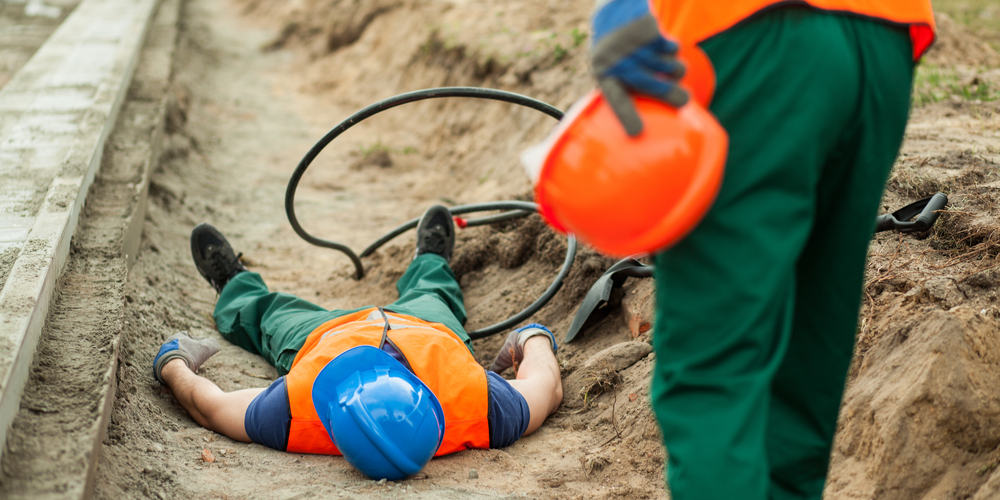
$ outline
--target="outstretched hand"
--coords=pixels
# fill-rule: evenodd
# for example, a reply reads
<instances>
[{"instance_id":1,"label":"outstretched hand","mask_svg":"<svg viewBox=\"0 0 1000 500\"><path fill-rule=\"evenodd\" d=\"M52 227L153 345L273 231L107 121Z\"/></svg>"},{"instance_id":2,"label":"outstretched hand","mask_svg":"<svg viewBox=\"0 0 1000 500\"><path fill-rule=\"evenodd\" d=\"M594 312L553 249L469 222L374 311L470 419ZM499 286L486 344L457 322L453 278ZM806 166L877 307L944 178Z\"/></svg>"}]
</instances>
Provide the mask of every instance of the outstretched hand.
<instances>
[{"instance_id":1,"label":"outstretched hand","mask_svg":"<svg viewBox=\"0 0 1000 500\"><path fill-rule=\"evenodd\" d=\"M219 351L219 346L213 338L197 340L188 336L186 332L179 332L170 337L161 347L153 361L153 375L162 385L164 381L161 375L163 367L167 362L180 357L193 372L197 372L201 365L210 357Z\"/></svg>"},{"instance_id":2,"label":"outstretched hand","mask_svg":"<svg viewBox=\"0 0 1000 500\"><path fill-rule=\"evenodd\" d=\"M657 22L651 14L647 0L611 0L597 8L592 21L593 41L591 52L591 61L594 74L605 98L624 127L629 136L637 136L643 130L643 124L628 93L632 91L649 96L676 107L684 105L689 99L688 93L676 83L684 75L685 67L676 57L678 45L662 36Z\"/></svg>"},{"instance_id":3,"label":"outstretched hand","mask_svg":"<svg viewBox=\"0 0 1000 500\"><path fill-rule=\"evenodd\" d=\"M524 359L524 346L529 338L540 335L544 335L548 337L551 343L553 352L556 352L558 347L553 334L547 327L537 323L533 323L517 329L509 334L504 344L500 349L490 367L490 371L498 373L502 372L508 368L513 367L516 374L519 363Z\"/></svg>"}]
</instances>

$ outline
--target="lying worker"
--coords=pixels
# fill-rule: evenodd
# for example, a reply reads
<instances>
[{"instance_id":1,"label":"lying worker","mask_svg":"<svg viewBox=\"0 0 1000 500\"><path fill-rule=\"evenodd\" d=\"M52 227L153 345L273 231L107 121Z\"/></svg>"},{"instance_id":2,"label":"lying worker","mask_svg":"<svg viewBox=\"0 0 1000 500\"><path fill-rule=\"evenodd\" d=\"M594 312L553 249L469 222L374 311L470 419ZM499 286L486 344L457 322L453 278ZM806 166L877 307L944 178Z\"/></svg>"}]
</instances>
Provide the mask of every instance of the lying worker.
<instances>
[{"instance_id":1,"label":"lying worker","mask_svg":"<svg viewBox=\"0 0 1000 500\"><path fill-rule=\"evenodd\" d=\"M399 299L390 306L330 311L293 296L269 291L259 274L247 271L225 238L212 225L200 224L191 235L191 248L197 269L220 294L214 313L217 328L227 340L267 359L283 375L268 387L227 392L194 372L219 348L211 341L198 341L179 333L164 343L153 362L155 379L169 387L179 402L200 425L240 441L254 442L288 452L342 455L370 478L400 479L419 471L433 455L443 455L469 448L500 448L537 429L563 400L554 336L547 328L533 323L510 333L488 372L472 356L469 337L462 326L465 320L462 292L448 264L454 244L454 228L451 214L446 207L433 206L418 223L416 256L397 284ZM517 379L507 381L497 374L513 366Z\"/></svg>"}]
</instances>

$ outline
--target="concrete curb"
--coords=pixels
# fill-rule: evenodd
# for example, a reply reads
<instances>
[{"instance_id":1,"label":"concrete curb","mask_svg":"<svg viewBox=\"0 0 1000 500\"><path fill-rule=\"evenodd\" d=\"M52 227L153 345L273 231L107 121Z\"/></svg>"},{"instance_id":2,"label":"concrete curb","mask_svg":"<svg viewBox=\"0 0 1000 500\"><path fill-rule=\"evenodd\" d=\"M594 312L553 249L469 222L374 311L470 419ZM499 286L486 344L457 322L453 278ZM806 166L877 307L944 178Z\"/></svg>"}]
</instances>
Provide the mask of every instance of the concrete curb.
<instances>
[{"instance_id":1,"label":"concrete curb","mask_svg":"<svg viewBox=\"0 0 1000 500\"><path fill-rule=\"evenodd\" d=\"M123 277L132 263L141 236L151 173L161 155L173 55L176 46L181 0L162 0L150 27L130 86L112 133L107 138L100 167L87 197L55 295L40 337L18 412L7 437L6 452L0 461L0 498L93 498L103 446L116 397L120 344L125 321L125 286ZM92 311L82 316L76 311Z\"/></svg>"},{"instance_id":2,"label":"concrete curb","mask_svg":"<svg viewBox=\"0 0 1000 500\"><path fill-rule=\"evenodd\" d=\"M0 184L13 191L0 200L0 250L5 256L0 276L6 276L0 291L0 443L6 443L8 429L19 408L21 395L52 297L55 281L62 271L85 198L103 154L105 141L112 129L133 74L157 0L84 0L0 93Z\"/></svg>"},{"instance_id":3,"label":"concrete curb","mask_svg":"<svg viewBox=\"0 0 1000 500\"><path fill-rule=\"evenodd\" d=\"M120 255L126 269L130 269L135 262L140 244L148 200L149 186L152 172L162 153L165 130L167 94L171 79L173 55L177 44L178 28L182 0L163 0L154 20L146 46L142 52L144 57L130 91L129 100L143 100L151 103L155 110L151 124L151 132L148 151L137 169L125 168L126 177L137 174L139 180L134 186L132 202L126 209L130 213L124 218L121 228ZM103 393L99 416L87 437L92 444L82 498L91 498L94 491L103 442L107 436L108 427L117 391L119 356L122 332L117 331L104 375ZM132 115L127 109L119 123L131 121ZM115 163L131 166L135 162L111 161ZM107 175L112 178L116 172L113 168ZM124 293L118 298L124 303ZM126 178L116 181L127 182Z\"/></svg>"}]
</instances>

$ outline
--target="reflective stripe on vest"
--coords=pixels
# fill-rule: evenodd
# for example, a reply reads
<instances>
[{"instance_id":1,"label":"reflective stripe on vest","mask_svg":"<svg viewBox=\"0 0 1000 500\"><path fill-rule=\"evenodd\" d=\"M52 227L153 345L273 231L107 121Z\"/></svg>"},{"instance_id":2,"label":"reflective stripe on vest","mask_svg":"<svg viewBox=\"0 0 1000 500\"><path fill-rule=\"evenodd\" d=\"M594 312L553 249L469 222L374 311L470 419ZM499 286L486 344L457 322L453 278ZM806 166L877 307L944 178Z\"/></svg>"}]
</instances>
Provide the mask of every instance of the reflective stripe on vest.
<instances>
[{"instance_id":1,"label":"reflective stripe on vest","mask_svg":"<svg viewBox=\"0 0 1000 500\"><path fill-rule=\"evenodd\" d=\"M443 455L469 448L489 448L488 398L486 374L459 337L442 324L426 322L408 315L388 312L391 326L388 337L404 356L411 369L431 390L442 405L446 422L445 435L436 455ZM362 345L378 346L385 323L375 307L336 318L321 325L311 333L297 355L286 378L291 414L287 451L291 452L336 455L340 454L321 422L312 401L312 385L317 375L328 362L350 348Z\"/></svg>"},{"instance_id":2,"label":"reflective stripe on vest","mask_svg":"<svg viewBox=\"0 0 1000 500\"><path fill-rule=\"evenodd\" d=\"M700 0L650 0L652 12L659 21L663 32L680 43L682 47L694 45L728 29L745 19L767 7L781 4L800 5L804 3L819 9L837 12L846 12L884 20L909 27L913 48L913 59L918 60L933 42L935 24L930 0L808 0L795 2L776 0L728 0L719 2Z\"/></svg>"}]
</instances>

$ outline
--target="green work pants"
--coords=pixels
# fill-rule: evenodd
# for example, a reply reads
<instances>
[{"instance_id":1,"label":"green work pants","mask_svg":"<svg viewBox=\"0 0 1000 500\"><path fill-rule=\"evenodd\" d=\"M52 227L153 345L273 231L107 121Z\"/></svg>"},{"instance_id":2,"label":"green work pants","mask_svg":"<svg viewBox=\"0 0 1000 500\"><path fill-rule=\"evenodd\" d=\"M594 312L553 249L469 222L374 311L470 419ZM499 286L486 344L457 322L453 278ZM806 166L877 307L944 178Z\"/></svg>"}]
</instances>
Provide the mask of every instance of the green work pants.
<instances>
[{"instance_id":1,"label":"green work pants","mask_svg":"<svg viewBox=\"0 0 1000 500\"><path fill-rule=\"evenodd\" d=\"M258 273L243 272L232 278L223 289L215 306L214 317L219 332L232 343L263 357L283 375L288 372L297 353L311 332L327 321L371 306L349 310L329 310L289 294L270 291ZM442 323L464 340L471 350L471 341L462 325L466 319L462 291L445 259L436 254L426 253L415 258L397 283L399 298L385 308L390 311L406 314L431 322Z\"/></svg>"},{"instance_id":2,"label":"green work pants","mask_svg":"<svg viewBox=\"0 0 1000 500\"><path fill-rule=\"evenodd\" d=\"M869 19L822 12L803 7L783 7L763 13L701 43L717 73L717 89L710 108L731 137L725 176L716 201L700 225L676 246L655 256L656 312L654 343L656 358L651 395L669 457L666 477L674 500L707 499L821 498L838 412L854 344L866 256L883 187L901 143L908 114L913 65L907 30Z\"/></svg>"}]
</instances>

